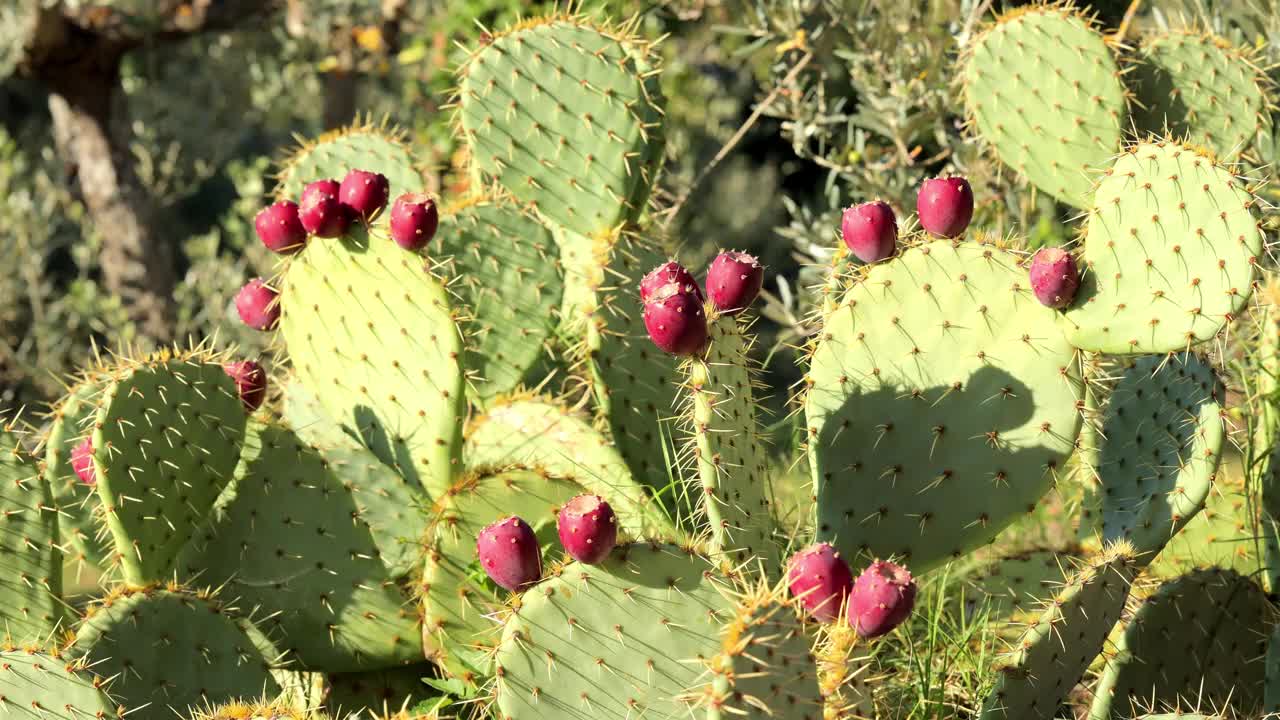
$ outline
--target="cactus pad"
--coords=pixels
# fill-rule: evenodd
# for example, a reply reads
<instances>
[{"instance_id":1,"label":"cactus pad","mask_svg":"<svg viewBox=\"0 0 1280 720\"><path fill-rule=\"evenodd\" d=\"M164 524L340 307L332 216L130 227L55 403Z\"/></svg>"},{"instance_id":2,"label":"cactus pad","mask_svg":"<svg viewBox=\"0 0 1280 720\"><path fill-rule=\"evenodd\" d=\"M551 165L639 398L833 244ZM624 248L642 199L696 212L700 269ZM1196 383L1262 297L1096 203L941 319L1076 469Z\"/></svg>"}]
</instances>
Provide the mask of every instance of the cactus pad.
<instances>
[{"instance_id":1,"label":"cactus pad","mask_svg":"<svg viewBox=\"0 0 1280 720\"><path fill-rule=\"evenodd\" d=\"M968 580L971 594L966 595L968 609L972 612L986 609L990 620L1000 622L1025 620L1027 613L1040 613L1045 602L1051 599L1069 579L1074 569L1073 558L1077 553L1069 550L1035 549L999 558L984 566L978 574Z\"/></svg>"},{"instance_id":2,"label":"cactus pad","mask_svg":"<svg viewBox=\"0 0 1280 720\"><path fill-rule=\"evenodd\" d=\"M1092 660L1101 652L1109 632L1124 610L1131 586L1140 569L1131 546L1121 543L1110 547L1088 565L1080 569L1047 604L1043 614L1031 623L1014 648L1009 664L1000 669L996 685L984 703L980 716L984 720L1015 718L1019 720L1050 720L1056 717L1060 703L1080 680Z\"/></svg>"},{"instance_id":3,"label":"cactus pad","mask_svg":"<svg viewBox=\"0 0 1280 720\"><path fill-rule=\"evenodd\" d=\"M114 549L110 533L102 524L99 498L93 487L82 482L71 465L71 452L91 431L97 412L97 404L105 385L100 377L77 384L57 405L45 444L45 476L50 485L59 514L59 530L63 543L68 545L80 556L75 560L83 560L100 567L106 567Z\"/></svg>"},{"instance_id":4,"label":"cactus pad","mask_svg":"<svg viewBox=\"0 0 1280 720\"><path fill-rule=\"evenodd\" d=\"M1038 5L1012 11L972 41L964 59L964 95L971 124L994 149L999 159L1026 177L1032 184L1061 201L1082 208L1089 204L1094 171L1106 166L1119 149L1126 118L1126 100L1117 65L1104 37L1079 13L1067 5Z\"/></svg>"},{"instance_id":5,"label":"cactus pad","mask_svg":"<svg viewBox=\"0 0 1280 720\"><path fill-rule=\"evenodd\" d=\"M422 174L415 168L409 149L401 140L396 131L365 124L326 133L315 141L304 145L282 163L278 179L278 194L281 199L290 199L297 202L304 187L311 182L324 179L332 179L340 182L349 170L358 169L381 173L389 179L392 198L404 192L421 192L423 188Z\"/></svg>"},{"instance_id":6,"label":"cactus pad","mask_svg":"<svg viewBox=\"0 0 1280 720\"><path fill-rule=\"evenodd\" d=\"M18 718L34 718L38 720L81 720L116 716L118 712L132 717L131 707L119 707L107 696L105 687L94 677L102 674L84 669L83 663L69 661L65 658L49 654L19 650L0 651L0 711L10 715L16 709Z\"/></svg>"},{"instance_id":7,"label":"cactus pad","mask_svg":"<svg viewBox=\"0 0 1280 720\"><path fill-rule=\"evenodd\" d=\"M233 610L202 594L154 588L113 594L91 609L81 626L69 653L86 661L96 675L114 679L110 691L128 707L147 706L130 716L145 720L173 718L174 713L185 714L190 707L280 691L268 667L279 660L275 649L251 624L236 617Z\"/></svg>"},{"instance_id":8,"label":"cactus pad","mask_svg":"<svg viewBox=\"0 0 1280 720\"><path fill-rule=\"evenodd\" d=\"M1084 350L1121 354L1176 352L1213 336L1244 307L1250 295L1263 240L1251 209L1255 200L1228 171L1204 155L1174 142L1140 143L1121 154L1098 185L1087 223L1084 245L1085 269L1076 303L1066 314L1071 342Z\"/></svg>"},{"instance_id":9,"label":"cactus pad","mask_svg":"<svg viewBox=\"0 0 1280 720\"><path fill-rule=\"evenodd\" d=\"M310 243L289 265L284 281L282 331L300 380L315 393L331 419L354 429L380 460L435 494L447 488L454 470L460 443L458 424L464 397L460 338L443 284L433 277L420 256L400 249L376 227L371 235L358 228L342 239Z\"/></svg>"},{"instance_id":10,"label":"cactus pad","mask_svg":"<svg viewBox=\"0 0 1280 720\"><path fill-rule=\"evenodd\" d=\"M510 31L494 35L472 54L462 69L458 94L462 127L476 167L502 184L511 194L557 224L587 236L606 231L637 217L643 208L655 177L651 165L662 156L660 92L646 44L628 36L630 28L596 29L569 17L525 22Z\"/></svg>"},{"instance_id":11,"label":"cactus pad","mask_svg":"<svg viewBox=\"0 0 1280 720\"><path fill-rule=\"evenodd\" d=\"M426 253L443 261L445 273L452 279L449 289L459 296L469 318L462 326L467 334L466 368L478 376L471 381L477 396L484 401L516 387L537 363L556 326L556 315L564 294L558 247L548 229L510 203L488 201L472 203L448 215Z\"/></svg>"},{"instance_id":12,"label":"cactus pad","mask_svg":"<svg viewBox=\"0 0 1280 720\"><path fill-rule=\"evenodd\" d=\"M766 455L757 421L747 340L735 316L722 316L709 323L710 346L705 357L695 357L689 363L685 388L689 398L688 428L692 437L691 447L701 484L702 505L710 528L712 551L726 553L738 564L759 558L767 569L776 570L781 560L778 556L779 544L772 535L776 525L771 510L771 490Z\"/></svg>"},{"instance_id":13,"label":"cactus pad","mask_svg":"<svg viewBox=\"0 0 1280 720\"><path fill-rule=\"evenodd\" d=\"M96 486L125 580L137 586L170 578L176 556L211 513L215 502L232 477L244 438L246 415L234 381L225 373L218 359L198 354L174 356L165 353L137 362L128 362L116 371L116 378L103 394L93 431L94 462L98 480Z\"/></svg>"},{"instance_id":14,"label":"cactus pad","mask_svg":"<svg viewBox=\"0 0 1280 720\"><path fill-rule=\"evenodd\" d=\"M355 716L385 718L396 712L410 710L419 704L439 694L421 680L425 677L433 677L437 671L431 666L424 663L401 668L357 673L341 673L328 675L329 690L325 702L326 706L335 717L343 718Z\"/></svg>"},{"instance_id":15,"label":"cactus pad","mask_svg":"<svg viewBox=\"0 0 1280 720\"><path fill-rule=\"evenodd\" d=\"M49 488L32 459L21 449L18 438L0 427L0 645L18 645L48 642L54 638L63 618L62 592L62 554L59 548L58 517Z\"/></svg>"},{"instance_id":16,"label":"cactus pad","mask_svg":"<svg viewBox=\"0 0 1280 720\"><path fill-rule=\"evenodd\" d=\"M236 497L225 506L212 530L196 541L182 565L202 582L227 586L224 592L265 616L259 623L304 668L340 672L377 668L412 662L422 657L417 615L391 579L359 503L356 488L344 484L346 468L321 456L284 428L254 424L247 439L244 458L237 472Z\"/></svg>"},{"instance_id":17,"label":"cactus pad","mask_svg":"<svg viewBox=\"0 0 1280 720\"><path fill-rule=\"evenodd\" d=\"M1228 159L1235 157L1251 143L1256 134L1263 130L1269 116L1265 91L1265 76L1248 55L1221 38L1199 32L1176 31L1143 39L1126 80L1138 99L1132 117L1139 130L1157 136L1173 135L1194 144L1210 147L1218 156Z\"/></svg>"},{"instance_id":18,"label":"cactus pad","mask_svg":"<svg viewBox=\"0 0 1280 720\"><path fill-rule=\"evenodd\" d=\"M916 574L988 541L1020 514L1030 511L1054 482L1072 448L1081 423L1078 407L1083 393L1074 350L1053 323L1053 311L1037 303L1014 256L991 245L939 241L912 247L892 261L875 265L845 296L839 309L830 315L812 359L806 403L810 459L817 490L818 538L834 543L847 557L905 555Z\"/></svg>"},{"instance_id":19,"label":"cactus pad","mask_svg":"<svg viewBox=\"0 0 1280 720\"><path fill-rule=\"evenodd\" d=\"M1221 412L1225 390L1210 366L1193 354L1138 358L1124 373L1114 389L1104 415L1102 434L1106 439L1101 451L1098 471L1102 486L1103 530L1106 540L1129 539L1147 562L1204 506L1220 461L1225 433Z\"/></svg>"},{"instance_id":20,"label":"cactus pad","mask_svg":"<svg viewBox=\"0 0 1280 720\"><path fill-rule=\"evenodd\" d=\"M1195 569L1210 566L1234 569L1248 576L1258 570L1261 564L1253 528L1257 527L1253 518L1257 508L1251 506L1242 481L1218 475L1202 510L1189 520L1184 527L1173 536L1148 569L1147 573L1160 577L1173 577Z\"/></svg>"},{"instance_id":21,"label":"cactus pad","mask_svg":"<svg viewBox=\"0 0 1280 720\"><path fill-rule=\"evenodd\" d=\"M1243 717L1253 717L1263 702L1264 657L1272 623L1271 611L1264 593L1252 581L1230 570L1211 568L1190 573L1167 583L1142 604L1127 627L1098 684L1090 714L1091 720L1107 720L1113 717L1128 717L1133 707L1193 702L1203 707L1232 708Z\"/></svg>"}]
</instances>

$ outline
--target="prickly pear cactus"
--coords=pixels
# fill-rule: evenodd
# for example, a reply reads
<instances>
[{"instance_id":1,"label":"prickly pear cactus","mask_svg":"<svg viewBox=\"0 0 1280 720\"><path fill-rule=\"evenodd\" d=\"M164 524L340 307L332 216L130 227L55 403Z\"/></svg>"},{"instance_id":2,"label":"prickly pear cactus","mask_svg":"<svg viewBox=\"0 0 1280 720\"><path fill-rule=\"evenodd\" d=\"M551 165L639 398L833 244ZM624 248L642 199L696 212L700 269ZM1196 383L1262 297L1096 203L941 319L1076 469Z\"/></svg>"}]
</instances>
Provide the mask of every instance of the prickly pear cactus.
<instances>
[{"instance_id":1,"label":"prickly pear cactus","mask_svg":"<svg viewBox=\"0 0 1280 720\"><path fill-rule=\"evenodd\" d=\"M111 682L102 683L102 673L86 667L84 662L71 660L58 654L23 650L1 650L0 655L0 687L3 691L0 707L34 717L55 720L74 720L90 717L109 717L137 710L137 706L119 705L107 694Z\"/></svg>"},{"instance_id":2,"label":"prickly pear cactus","mask_svg":"<svg viewBox=\"0 0 1280 720\"><path fill-rule=\"evenodd\" d=\"M1066 314L1069 341L1081 349L1118 354L1176 352L1217 335L1231 318L1240 313L1251 294L1263 240L1252 211L1256 200L1230 172L1203 153L1176 142L1141 142L1122 153L1098 183L1087 221L1083 254L1085 266L1077 301Z\"/></svg>"},{"instance_id":3,"label":"prickly pear cactus","mask_svg":"<svg viewBox=\"0 0 1280 720\"><path fill-rule=\"evenodd\" d=\"M818 539L835 543L848 557L902 555L917 574L991 540L1007 523L1031 509L1052 485L1074 447L1081 421L1078 405L1083 393L1075 352L1054 322L1054 312L1036 302L1016 257L994 245L940 241L911 246L892 262L873 265L828 318L812 358L806 402L809 456L817 491Z\"/></svg>"},{"instance_id":4,"label":"prickly pear cactus","mask_svg":"<svg viewBox=\"0 0 1280 720\"><path fill-rule=\"evenodd\" d=\"M106 378L96 372L85 375L55 407L49 432L45 440L45 475L59 510L59 531L63 541L74 554L77 565L87 562L98 567L107 567L114 552L113 541L100 516L101 505L94 487L83 482L74 471L71 461L71 453L92 431L101 394L107 384Z\"/></svg>"},{"instance_id":5,"label":"prickly pear cactus","mask_svg":"<svg viewBox=\"0 0 1280 720\"><path fill-rule=\"evenodd\" d=\"M1079 550L1065 548L1061 549L1033 549L998 558L982 567L980 571L967 581L970 589L966 599L969 604L967 608L971 614L986 611L989 621L1011 621L1015 623L1026 619L1028 613L1040 613L1045 602L1050 601L1062 585L1069 580L1074 570Z\"/></svg>"},{"instance_id":6,"label":"prickly pear cactus","mask_svg":"<svg viewBox=\"0 0 1280 720\"><path fill-rule=\"evenodd\" d=\"M365 123L327 133L295 150L293 154L282 162L278 178L277 195L282 199L297 200L306 185L316 180L333 179L340 182L351 168L372 168L386 176L395 195L401 192L418 192L423 186L422 174L416 169L410 150L399 134L383 126Z\"/></svg>"},{"instance_id":7,"label":"prickly pear cactus","mask_svg":"<svg viewBox=\"0 0 1280 720\"><path fill-rule=\"evenodd\" d=\"M388 717L393 713L409 710L437 695L422 679L432 677L435 671L433 666L424 663L408 667L359 673L335 673L328 676L328 690L324 705L337 717L348 717L355 715L370 717Z\"/></svg>"},{"instance_id":8,"label":"prickly pear cactus","mask_svg":"<svg viewBox=\"0 0 1280 720\"><path fill-rule=\"evenodd\" d=\"M1108 164L1121 145L1122 132L1127 123L1125 91L1111 48L1089 19L1070 5L1034 5L1009 12L971 41L964 54L964 97L971 124L994 150L998 158L1027 178L1033 185L1062 201L1080 208L1089 207L1094 173Z\"/></svg>"},{"instance_id":9,"label":"prickly pear cactus","mask_svg":"<svg viewBox=\"0 0 1280 720\"><path fill-rule=\"evenodd\" d=\"M49 488L33 460L21 447L18 436L9 432L0 423L0 646L43 644L55 640L64 618L62 598L62 554L59 547L58 514Z\"/></svg>"}]
</instances>

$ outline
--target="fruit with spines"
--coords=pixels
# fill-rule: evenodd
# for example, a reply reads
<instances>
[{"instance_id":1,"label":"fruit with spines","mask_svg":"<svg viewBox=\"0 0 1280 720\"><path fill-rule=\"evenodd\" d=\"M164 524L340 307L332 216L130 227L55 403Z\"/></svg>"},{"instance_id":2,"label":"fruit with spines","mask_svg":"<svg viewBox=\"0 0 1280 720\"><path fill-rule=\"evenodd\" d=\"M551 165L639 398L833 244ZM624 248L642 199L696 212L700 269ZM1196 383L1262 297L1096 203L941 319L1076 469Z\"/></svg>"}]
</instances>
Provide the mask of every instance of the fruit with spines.
<instances>
[{"instance_id":1,"label":"fruit with spines","mask_svg":"<svg viewBox=\"0 0 1280 720\"><path fill-rule=\"evenodd\" d=\"M1047 307L1061 309L1070 305L1073 301L1079 286L1079 277L1074 258L1071 254L1059 248L1043 248L1032 257L1029 268L1029 278L1033 292L1038 300Z\"/></svg>"},{"instance_id":2,"label":"fruit with spines","mask_svg":"<svg viewBox=\"0 0 1280 720\"><path fill-rule=\"evenodd\" d=\"M390 220L390 235L397 245L406 250L416 252L427 246L435 236L439 222L439 212L433 198L423 193L406 193L397 197L393 203Z\"/></svg>"},{"instance_id":3,"label":"fruit with spines","mask_svg":"<svg viewBox=\"0 0 1280 720\"><path fill-rule=\"evenodd\" d=\"M565 504L559 512L557 525L559 538L566 552L576 561L590 565L596 564L606 558L617 543L618 535L617 517L609 503L599 496L586 494L577 496Z\"/></svg>"},{"instance_id":4,"label":"fruit with spines","mask_svg":"<svg viewBox=\"0 0 1280 720\"><path fill-rule=\"evenodd\" d=\"M917 591L916 581L907 569L893 562L876 560L864 570L853 583L847 605L848 622L862 638L875 638L889 633L909 617L914 607Z\"/></svg>"},{"instance_id":5,"label":"fruit with spines","mask_svg":"<svg viewBox=\"0 0 1280 720\"><path fill-rule=\"evenodd\" d=\"M871 263L878 262L893 255L896 248L898 234L896 217L892 209L886 202L876 200L845 209L842 215L841 232L844 245L863 263Z\"/></svg>"},{"instance_id":6,"label":"fruit with spines","mask_svg":"<svg viewBox=\"0 0 1280 720\"><path fill-rule=\"evenodd\" d=\"M748 308L755 300L763 286L764 268L754 256L742 252L731 251L719 253L709 266L706 277L706 296L721 314L736 315Z\"/></svg>"},{"instance_id":7,"label":"fruit with spines","mask_svg":"<svg viewBox=\"0 0 1280 720\"><path fill-rule=\"evenodd\" d=\"M486 574L498 585L512 592L523 590L539 581L542 574L541 556L537 539L528 523L517 516L510 516L494 522L480 532L476 541L477 555Z\"/></svg>"},{"instance_id":8,"label":"fruit with spines","mask_svg":"<svg viewBox=\"0 0 1280 720\"><path fill-rule=\"evenodd\" d=\"M255 218L255 230L260 240L267 249L279 254L290 254L300 251L306 242L307 231L301 222L297 203L289 200L280 200L261 210Z\"/></svg>"},{"instance_id":9,"label":"fruit with spines","mask_svg":"<svg viewBox=\"0 0 1280 720\"><path fill-rule=\"evenodd\" d=\"M222 369L235 381L239 395L247 412L254 412L259 408L265 399L267 390L267 374L260 364L253 360L244 360L224 364Z\"/></svg>"},{"instance_id":10,"label":"fruit with spines","mask_svg":"<svg viewBox=\"0 0 1280 720\"><path fill-rule=\"evenodd\" d=\"M702 291L693 275L683 265L673 260L660 265L645 275L640 282L639 287L641 302L647 302L661 288L674 282L684 291L694 293L700 301L704 297Z\"/></svg>"},{"instance_id":11,"label":"fruit with spines","mask_svg":"<svg viewBox=\"0 0 1280 720\"><path fill-rule=\"evenodd\" d=\"M255 278L246 283L236 295L235 306L241 321L250 328L261 331L270 331L276 329L280 316L279 293L260 278Z\"/></svg>"},{"instance_id":12,"label":"fruit with spines","mask_svg":"<svg viewBox=\"0 0 1280 720\"><path fill-rule=\"evenodd\" d=\"M788 564L789 587L791 594L799 600L809 614L818 621L825 623L840 619L853 583L852 572L847 563L830 543L817 543L793 555Z\"/></svg>"},{"instance_id":13,"label":"fruit with spines","mask_svg":"<svg viewBox=\"0 0 1280 720\"><path fill-rule=\"evenodd\" d=\"M358 218L368 221L386 206L389 196L390 188L388 178L381 173L355 169L351 169L339 185L338 198L341 204L352 210Z\"/></svg>"},{"instance_id":14,"label":"fruit with spines","mask_svg":"<svg viewBox=\"0 0 1280 720\"><path fill-rule=\"evenodd\" d=\"M954 238L960 236L969 226L974 210L974 199L971 187L965 178L956 176L927 179L922 183L917 196L917 212L921 226L932 235L943 238Z\"/></svg>"},{"instance_id":15,"label":"fruit with spines","mask_svg":"<svg viewBox=\"0 0 1280 720\"><path fill-rule=\"evenodd\" d=\"M304 188L299 202L299 217L302 224L309 233L321 238L336 238L345 234L350 226L352 219L352 211L339 200L340 184L332 179L313 181Z\"/></svg>"},{"instance_id":16,"label":"fruit with spines","mask_svg":"<svg viewBox=\"0 0 1280 720\"><path fill-rule=\"evenodd\" d=\"M652 342L664 352L679 356L693 355L704 348L708 339L707 322L702 302L695 292L685 290L677 283L668 283L654 291L644 305L643 316L645 327Z\"/></svg>"}]
</instances>

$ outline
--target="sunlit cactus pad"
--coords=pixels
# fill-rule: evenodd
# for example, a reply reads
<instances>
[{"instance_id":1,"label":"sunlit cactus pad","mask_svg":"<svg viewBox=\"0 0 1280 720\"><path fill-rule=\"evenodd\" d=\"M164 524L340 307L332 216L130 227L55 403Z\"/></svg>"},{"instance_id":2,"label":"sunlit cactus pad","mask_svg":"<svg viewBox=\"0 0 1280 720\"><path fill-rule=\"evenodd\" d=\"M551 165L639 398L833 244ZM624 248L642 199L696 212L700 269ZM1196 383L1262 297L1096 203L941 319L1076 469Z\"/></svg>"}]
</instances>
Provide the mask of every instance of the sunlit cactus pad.
<instances>
[{"instance_id":1,"label":"sunlit cactus pad","mask_svg":"<svg viewBox=\"0 0 1280 720\"><path fill-rule=\"evenodd\" d=\"M41 476L34 461L21 447L17 436L4 430L0 423L0 645L43 644L55 639L64 614L61 598L62 582L62 554L59 548L58 517L48 485Z\"/></svg>"},{"instance_id":2,"label":"sunlit cactus pad","mask_svg":"<svg viewBox=\"0 0 1280 720\"><path fill-rule=\"evenodd\" d=\"M1077 207L1088 207L1095 170L1105 167L1119 148L1126 119L1125 91L1110 47L1088 19L1069 6L1052 5L1019 9L1007 14L971 42L964 59L964 95L972 123L1003 161L1039 188L1060 200Z\"/></svg>"},{"instance_id":3,"label":"sunlit cactus pad","mask_svg":"<svg viewBox=\"0 0 1280 720\"><path fill-rule=\"evenodd\" d=\"M1036 302L1015 256L992 245L938 241L912 247L891 262L875 265L848 293L826 324L812 360L806 405L810 459L817 489L818 538L835 543L848 557L904 555L914 572L921 572L988 541L1017 516L1032 510L1062 471L1079 430L1082 392L1075 353L1054 323L1054 312Z\"/></svg>"},{"instance_id":4,"label":"sunlit cactus pad","mask_svg":"<svg viewBox=\"0 0 1280 720\"><path fill-rule=\"evenodd\" d=\"M340 182L350 169L372 169L387 177L393 197L406 192L420 192L424 188L421 174L415 167L409 147L393 133L378 127L366 124L342 129L323 135L313 142L307 143L282 163L278 186L279 197L297 202L305 185L318 180L332 179Z\"/></svg>"},{"instance_id":5,"label":"sunlit cactus pad","mask_svg":"<svg viewBox=\"0 0 1280 720\"><path fill-rule=\"evenodd\" d=\"M49 720L81 720L98 717L113 717L136 710L138 706L118 705L107 693L110 683L102 683L102 673L85 669L84 663L48 653L22 650L5 650L0 652L0 708L19 718L43 718Z\"/></svg>"},{"instance_id":6,"label":"sunlit cactus pad","mask_svg":"<svg viewBox=\"0 0 1280 720\"><path fill-rule=\"evenodd\" d=\"M1242 311L1251 293L1263 240L1252 211L1256 201L1230 172L1203 153L1173 142L1139 143L1122 153L1097 187L1088 220L1084 245L1085 270L1076 303L1067 314L1071 342L1082 349L1110 353L1131 354L1179 351L1216 335L1230 319Z\"/></svg>"},{"instance_id":7,"label":"sunlit cactus pad","mask_svg":"<svg viewBox=\"0 0 1280 720\"><path fill-rule=\"evenodd\" d=\"M588 236L636 218L647 200L652 181L650 164L662 154L660 91L647 44L630 36L630 28L597 29L572 18L531 21L489 37L463 65L458 93L462 128L477 167L500 182L511 194L557 224Z\"/></svg>"}]
</instances>

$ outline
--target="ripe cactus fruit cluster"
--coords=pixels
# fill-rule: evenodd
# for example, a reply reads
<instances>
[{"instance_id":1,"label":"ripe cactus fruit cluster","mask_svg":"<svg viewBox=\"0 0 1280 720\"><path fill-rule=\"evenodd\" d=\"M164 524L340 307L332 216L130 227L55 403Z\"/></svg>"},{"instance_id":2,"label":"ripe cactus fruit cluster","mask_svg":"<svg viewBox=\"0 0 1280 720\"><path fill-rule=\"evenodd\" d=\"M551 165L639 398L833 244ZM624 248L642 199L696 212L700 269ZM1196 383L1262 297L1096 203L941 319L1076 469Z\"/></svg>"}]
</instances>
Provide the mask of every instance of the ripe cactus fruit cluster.
<instances>
[{"instance_id":1,"label":"ripe cactus fruit cluster","mask_svg":"<svg viewBox=\"0 0 1280 720\"><path fill-rule=\"evenodd\" d=\"M650 338L657 347L667 353L678 356L696 355L706 350L708 341L708 320L704 306L704 293L688 270L675 261L669 261L650 271L639 284L645 326ZM728 251L719 253L708 269L705 280L706 290L705 296L719 315L734 316L746 310L755 300L763 286L764 270L756 258L746 253Z\"/></svg>"}]
</instances>

